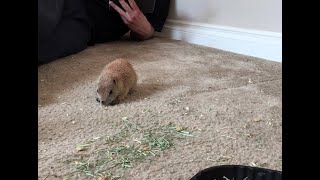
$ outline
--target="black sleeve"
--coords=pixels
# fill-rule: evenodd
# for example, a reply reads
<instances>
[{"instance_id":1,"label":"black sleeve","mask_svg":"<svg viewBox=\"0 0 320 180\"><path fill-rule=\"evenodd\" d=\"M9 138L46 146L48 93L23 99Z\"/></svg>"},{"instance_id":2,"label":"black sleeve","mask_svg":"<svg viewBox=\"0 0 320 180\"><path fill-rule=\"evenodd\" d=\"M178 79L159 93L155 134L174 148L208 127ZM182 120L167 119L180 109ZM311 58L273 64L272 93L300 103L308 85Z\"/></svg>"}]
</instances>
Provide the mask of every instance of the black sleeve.
<instances>
[{"instance_id":1,"label":"black sleeve","mask_svg":"<svg viewBox=\"0 0 320 180\"><path fill-rule=\"evenodd\" d=\"M63 12L64 4L64 0L38 0L38 38L41 38L50 36L59 22L61 18Z\"/></svg>"},{"instance_id":2,"label":"black sleeve","mask_svg":"<svg viewBox=\"0 0 320 180\"><path fill-rule=\"evenodd\" d=\"M154 12L149 14L145 14L146 18L148 19L150 23L153 27L155 31L160 32L161 32L162 29L167 18L169 12L170 0L156 0L155 9L154 7Z\"/></svg>"}]
</instances>

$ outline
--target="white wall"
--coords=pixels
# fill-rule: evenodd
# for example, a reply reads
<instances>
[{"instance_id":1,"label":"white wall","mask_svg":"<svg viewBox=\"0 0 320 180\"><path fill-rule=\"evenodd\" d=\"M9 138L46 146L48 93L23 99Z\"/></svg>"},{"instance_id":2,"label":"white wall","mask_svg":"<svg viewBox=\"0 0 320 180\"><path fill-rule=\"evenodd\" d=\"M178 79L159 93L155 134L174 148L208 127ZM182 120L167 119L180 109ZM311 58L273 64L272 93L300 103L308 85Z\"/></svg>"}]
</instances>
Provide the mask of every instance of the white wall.
<instances>
[{"instance_id":1,"label":"white wall","mask_svg":"<svg viewBox=\"0 0 320 180\"><path fill-rule=\"evenodd\" d=\"M171 4L168 18L162 32L157 34L160 36L180 40L195 44L203 45L215 48L237 53L265 59L280 62L282 62L282 0L171 0Z\"/></svg>"},{"instance_id":2,"label":"white wall","mask_svg":"<svg viewBox=\"0 0 320 180\"><path fill-rule=\"evenodd\" d=\"M194 22L209 23L207 24L226 26L236 27L248 29L278 32L282 32L282 0L171 0L171 3L169 15L168 19L184 20L182 21Z\"/></svg>"}]
</instances>

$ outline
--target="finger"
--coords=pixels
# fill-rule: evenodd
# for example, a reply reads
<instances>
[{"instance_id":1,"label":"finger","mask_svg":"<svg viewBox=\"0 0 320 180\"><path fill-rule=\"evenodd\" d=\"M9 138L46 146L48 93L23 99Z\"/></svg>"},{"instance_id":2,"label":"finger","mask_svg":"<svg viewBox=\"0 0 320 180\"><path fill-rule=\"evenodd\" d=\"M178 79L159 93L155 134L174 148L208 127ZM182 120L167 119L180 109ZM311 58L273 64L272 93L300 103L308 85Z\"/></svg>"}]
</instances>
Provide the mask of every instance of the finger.
<instances>
[{"instance_id":1,"label":"finger","mask_svg":"<svg viewBox=\"0 0 320 180\"><path fill-rule=\"evenodd\" d=\"M127 18L130 16L125 12L119 7L114 3L111 1L109 1L109 5L114 9L122 16L126 18Z\"/></svg>"},{"instance_id":2,"label":"finger","mask_svg":"<svg viewBox=\"0 0 320 180\"><path fill-rule=\"evenodd\" d=\"M123 0L119 0L119 2L121 5L125 10L125 11L129 13L129 14L132 13L133 9L132 11L131 7L127 4L128 3Z\"/></svg>"},{"instance_id":3,"label":"finger","mask_svg":"<svg viewBox=\"0 0 320 180\"><path fill-rule=\"evenodd\" d=\"M129 24L126 18L122 16L121 17L122 19L125 24L128 25Z\"/></svg>"},{"instance_id":4,"label":"finger","mask_svg":"<svg viewBox=\"0 0 320 180\"><path fill-rule=\"evenodd\" d=\"M134 11L140 10L135 1L136 0L128 0L130 5Z\"/></svg>"}]
</instances>

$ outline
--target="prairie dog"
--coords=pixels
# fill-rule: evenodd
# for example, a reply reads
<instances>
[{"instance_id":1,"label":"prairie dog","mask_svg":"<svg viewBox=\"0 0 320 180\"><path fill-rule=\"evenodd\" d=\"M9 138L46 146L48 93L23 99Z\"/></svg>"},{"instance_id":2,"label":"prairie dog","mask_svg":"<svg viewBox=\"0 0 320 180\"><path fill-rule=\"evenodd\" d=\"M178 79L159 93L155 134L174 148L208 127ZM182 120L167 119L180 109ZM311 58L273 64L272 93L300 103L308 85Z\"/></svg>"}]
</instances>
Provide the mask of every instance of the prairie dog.
<instances>
[{"instance_id":1,"label":"prairie dog","mask_svg":"<svg viewBox=\"0 0 320 180\"><path fill-rule=\"evenodd\" d=\"M98 79L97 94L97 101L102 103L104 105L111 105L118 104L122 100L126 98L130 90L136 87L137 81L137 76L131 64L125 59L120 58L111 62L105 66L100 75Z\"/></svg>"}]
</instances>

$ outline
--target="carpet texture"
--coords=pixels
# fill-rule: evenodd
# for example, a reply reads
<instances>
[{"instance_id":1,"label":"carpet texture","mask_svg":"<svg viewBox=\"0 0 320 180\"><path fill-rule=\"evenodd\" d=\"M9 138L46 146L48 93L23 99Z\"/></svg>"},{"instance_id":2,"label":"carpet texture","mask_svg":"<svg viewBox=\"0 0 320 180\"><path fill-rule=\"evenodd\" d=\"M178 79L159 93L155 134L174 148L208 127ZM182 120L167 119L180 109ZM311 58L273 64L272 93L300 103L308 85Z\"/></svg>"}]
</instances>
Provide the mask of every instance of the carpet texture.
<instances>
[{"instance_id":1,"label":"carpet texture","mask_svg":"<svg viewBox=\"0 0 320 180\"><path fill-rule=\"evenodd\" d=\"M38 175L39 179L61 179L72 176L77 179L96 179L74 171L73 166L65 161L75 159L76 145L94 137L111 136L119 131L119 125L125 116L131 123L138 123L146 127L154 127L173 123L187 128L194 136L181 139L174 139L174 147L162 152L159 156L135 164L124 172L122 179L139 180L145 179L160 180L185 180L189 179L199 171L212 166L224 164L236 164L256 166L278 170L282 170L282 67L281 63L274 62L241 55L210 48L162 38L155 38L149 41L139 42L133 42L125 40L94 46L74 55L38 67L38 145ZM127 58L134 68L138 76L138 85L135 91L123 102L114 106L102 107L95 101L96 81L103 67L116 58Z\"/></svg>"}]
</instances>

